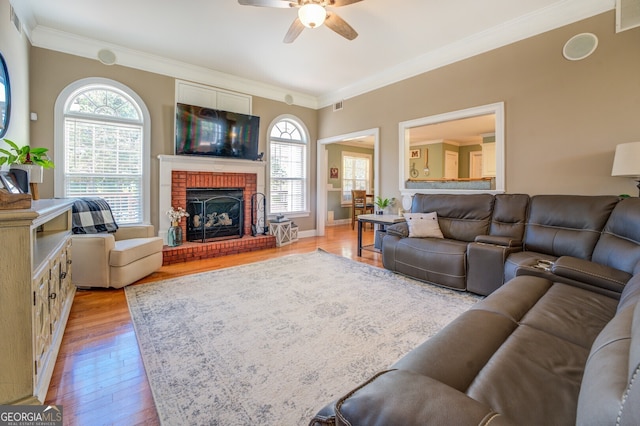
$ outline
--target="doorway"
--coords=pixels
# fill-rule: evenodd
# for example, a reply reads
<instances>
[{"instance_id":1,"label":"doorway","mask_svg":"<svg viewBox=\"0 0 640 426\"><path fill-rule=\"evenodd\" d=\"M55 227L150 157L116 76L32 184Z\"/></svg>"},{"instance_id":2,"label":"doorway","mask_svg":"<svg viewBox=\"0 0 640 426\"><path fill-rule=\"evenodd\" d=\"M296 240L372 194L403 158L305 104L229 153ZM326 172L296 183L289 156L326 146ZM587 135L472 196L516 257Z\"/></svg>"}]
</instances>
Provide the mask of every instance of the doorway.
<instances>
[{"instance_id":1,"label":"doorway","mask_svg":"<svg viewBox=\"0 0 640 426\"><path fill-rule=\"evenodd\" d=\"M325 236L325 228L328 217L328 205L329 191L336 191L330 188L329 179L332 173L337 173L339 177L341 166L336 167L334 164L329 165L327 145L336 144L350 144L348 145L363 144L372 145L373 149L373 163L374 175L373 184L374 194L379 193L379 128L374 128L356 132L320 139L317 144L317 184L316 191L317 203L316 222L316 235L321 236ZM338 170L329 170L338 168Z\"/></svg>"}]
</instances>

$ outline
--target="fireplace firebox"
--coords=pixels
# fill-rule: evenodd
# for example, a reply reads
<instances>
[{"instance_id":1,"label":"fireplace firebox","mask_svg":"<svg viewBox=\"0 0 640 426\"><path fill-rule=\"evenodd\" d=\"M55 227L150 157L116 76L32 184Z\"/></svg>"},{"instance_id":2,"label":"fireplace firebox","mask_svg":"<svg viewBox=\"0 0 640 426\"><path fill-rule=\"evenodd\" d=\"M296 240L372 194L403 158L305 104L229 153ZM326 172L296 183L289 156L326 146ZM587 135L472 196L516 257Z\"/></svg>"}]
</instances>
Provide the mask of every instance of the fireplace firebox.
<instances>
[{"instance_id":1,"label":"fireplace firebox","mask_svg":"<svg viewBox=\"0 0 640 426\"><path fill-rule=\"evenodd\" d=\"M193 242L205 242L237 238L241 238L244 233L244 201L242 188L186 188L186 209L189 214L186 225L186 240Z\"/></svg>"}]
</instances>

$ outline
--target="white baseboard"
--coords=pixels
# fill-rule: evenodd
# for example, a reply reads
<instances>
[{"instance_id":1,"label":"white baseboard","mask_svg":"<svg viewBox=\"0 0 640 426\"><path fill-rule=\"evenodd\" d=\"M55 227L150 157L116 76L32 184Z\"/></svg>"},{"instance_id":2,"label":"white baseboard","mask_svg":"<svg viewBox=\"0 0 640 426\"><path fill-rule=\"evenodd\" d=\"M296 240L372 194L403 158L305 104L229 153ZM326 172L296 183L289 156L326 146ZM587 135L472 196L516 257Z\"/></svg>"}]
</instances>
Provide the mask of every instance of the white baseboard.
<instances>
[{"instance_id":1,"label":"white baseboard","mask_svg":"<svg viewBox=\"0 0 640 426\"><path fill-rule=\"evenodd\" d=\"M351 219L342 219L338 220L335 220L331 222L328 222L324 225L327 226L335 226L349 224L351 223Z\"/></svg>"}]
</instances>

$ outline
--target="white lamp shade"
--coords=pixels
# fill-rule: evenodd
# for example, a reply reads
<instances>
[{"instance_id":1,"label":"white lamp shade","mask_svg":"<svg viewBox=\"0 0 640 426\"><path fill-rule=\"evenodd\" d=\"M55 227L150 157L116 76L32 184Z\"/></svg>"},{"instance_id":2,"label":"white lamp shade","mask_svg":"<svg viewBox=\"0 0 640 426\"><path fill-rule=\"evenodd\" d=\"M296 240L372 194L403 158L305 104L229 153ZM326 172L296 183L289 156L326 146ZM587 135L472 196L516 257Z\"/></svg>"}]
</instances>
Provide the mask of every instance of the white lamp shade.
<instances>
[{"instance_id":1,"label":"white lamp shade","mask_svg":"<svg viewBox=\"0 0 640 426\"><path fill-rule=\"evenodd\" d=\"M634 177L640 177L640 142L631 142L617 145L615 153L611 176Z\"/></svg>"},{"instance_id":2,"label":"white lamp shade","mask_svg":"<svg viewBox=\"0 0 640 426\"><path fill-rule=\"evenodd\" d=\"M298 12L298 16L303 25L308 28L316 28L322 25L326 19L327 13L324 7L318 4L312 3L307 4L299 8Z\"/></svg>"}]
</instances>

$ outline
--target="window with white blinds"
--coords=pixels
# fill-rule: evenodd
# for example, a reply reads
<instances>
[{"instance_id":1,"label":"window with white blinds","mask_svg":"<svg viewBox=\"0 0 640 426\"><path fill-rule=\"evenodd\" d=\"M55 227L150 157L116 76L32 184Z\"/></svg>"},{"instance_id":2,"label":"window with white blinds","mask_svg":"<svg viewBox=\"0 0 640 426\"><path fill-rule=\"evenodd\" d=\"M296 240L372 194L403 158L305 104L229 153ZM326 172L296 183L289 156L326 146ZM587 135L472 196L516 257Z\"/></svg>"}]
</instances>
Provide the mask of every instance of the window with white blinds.
<instances>
[{"instance_id":1,"label":"window with white blinds","mask_svg":"<svg viewBox=\"0 0 640 426\"><path fill-rule=\"evenodd\" d=\"M277 122L273 127L270 134L270 178L269 209L270 213L287 214L306 212L308 203L307 136L301 125L292 118L286 118Z\"/></svg>"},{"instance_id":2,"label":"window with white blinds","mask_svg":"<svg viewBox=\"0 0 640 426\"><path fill-rule=\"evenodd\" d=\"M342 203L351 203L351 190L364 190L368 191L371 187L370 183L372 155L347 152L342 152L343 171L342 186Z\"/></svg>"},{"instance_id":3,"label":"window with white blinds","mask_svg":"<svg viewBox=\"0 0 640 426\"><path fill-rule=\"evenodd\" d=\"M144 181L143 177L144 149L144 121L140 108L130 96L115 87L91 85L74 92L65 104L64 117L64 197L102 197L110 204L117 223L122 224L144 222Z\"/></svg>"}]
</instances>

